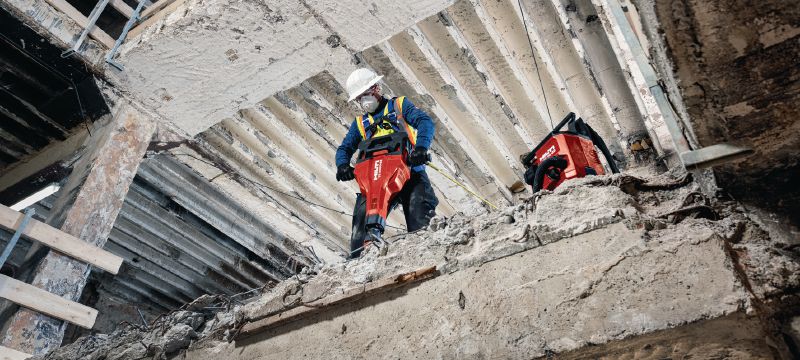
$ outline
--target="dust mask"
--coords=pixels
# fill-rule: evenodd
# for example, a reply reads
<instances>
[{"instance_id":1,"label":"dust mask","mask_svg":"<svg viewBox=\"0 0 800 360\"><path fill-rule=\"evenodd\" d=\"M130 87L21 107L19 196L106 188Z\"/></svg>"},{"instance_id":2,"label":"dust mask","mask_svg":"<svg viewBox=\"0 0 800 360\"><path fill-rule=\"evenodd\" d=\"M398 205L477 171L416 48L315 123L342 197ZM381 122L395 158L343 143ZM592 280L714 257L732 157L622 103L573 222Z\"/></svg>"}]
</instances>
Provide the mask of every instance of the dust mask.
<instances>
[{"instance_id":1,"label":"dust mask","mask_svg":"<svg viewBox=\"0 0 800 360\"><path fill-rule=\"evenodd\" d=\"M375 111L379 105L379 101L378 98L373 95L366 95L368 96L364 96L359 99L360 104L362 107L366 112L371 113Z\"/></svg>"}]
</instances>

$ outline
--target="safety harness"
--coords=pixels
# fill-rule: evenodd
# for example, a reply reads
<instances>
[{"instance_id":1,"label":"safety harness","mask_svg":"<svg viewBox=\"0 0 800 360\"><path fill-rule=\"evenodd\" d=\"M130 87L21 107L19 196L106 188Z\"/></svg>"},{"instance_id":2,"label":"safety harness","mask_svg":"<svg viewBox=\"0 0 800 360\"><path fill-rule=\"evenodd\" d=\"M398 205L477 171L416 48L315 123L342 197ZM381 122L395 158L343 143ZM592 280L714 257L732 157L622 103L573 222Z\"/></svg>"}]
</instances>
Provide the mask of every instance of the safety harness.
<instances>
[{"instance_id":1,"label":"safety harness","mask_svg":"<svg viewBox=\"0 0 800 360\"><path fill-rule=\"evenodd\" d=\"M395 132L393 126L385 128L381 123L388 122L393 125L389 119L389 113L395 112L398 123L402 123L405 128L412 146L416 145L417 130L410 126L405 120L403 113L403 104L405 97L404 96L390 99L384 108L383 115L380 122L376 124L372 116L368 113L366 119L363 115L356 117L355 121L362 137L362 141L370 138L388 135Z\"/></svg>"}]
</instances>

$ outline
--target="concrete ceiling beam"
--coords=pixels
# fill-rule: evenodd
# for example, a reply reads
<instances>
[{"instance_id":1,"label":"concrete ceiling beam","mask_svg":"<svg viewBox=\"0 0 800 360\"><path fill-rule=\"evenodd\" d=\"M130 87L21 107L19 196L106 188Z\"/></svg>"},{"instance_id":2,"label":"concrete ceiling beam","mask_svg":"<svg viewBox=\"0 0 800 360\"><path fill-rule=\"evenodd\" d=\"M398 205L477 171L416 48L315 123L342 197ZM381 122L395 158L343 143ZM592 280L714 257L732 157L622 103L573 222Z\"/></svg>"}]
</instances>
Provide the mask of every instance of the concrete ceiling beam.
<instances>
[{"instance_id":1,"label":"concrete ceiling beam","mask_svg":"<svg viewBox=\"0 0 800 360\"><path fill-rule=\"evenodd\" d=\"M491 80L496 84L499 92L514 112L517 121L524 130L523 137L527 144L534 145L550 131L544 120L547 116L546 110L537 108L536 92L519 69L511 64L511 56L503 52L504 48L502 37L495 28L485 11L477 1L461 0L446 10L449 17L469 44L469 48L475 55Z\"/></svg>"},{"instance_id":2,"label":"concrete ceiling beam","mask_svg":"<svg viewBox=\"0 0 800 360\"><path fill-rule=\"evenodd\" d=\"M222 274L226 273L223 267L238 268L237 263L245 260L224 248L214 240L205 236L194 228L189 228L179 232L169 225L181 223L175 216L136 193L131 192L118 222L115 227L133 239L144 244L166 256L175 256L175 249L188 256L181 256L181 262L201 275L206 275L207 269L211 269ZM250 277L243 275L229 276L229 281L243 288L250 288L263 283L265 276L279 282L283 277L279 274L269 271L263 271L260 278ZM170 239L171 243L165 243L162 239Z\"/></svg>"},{"instance_id":3,"label":"concrete ceiling beam","mask_svg":"<svg viewBox=\"0 0 800 360\"><path fill-rule=\"evenodd\" d=\"M473 160L480 164L484 164L487 171L499 180L502 188L506 189L516 182L518 177L511 167L510 155L497 151L497 146L488 134L490 131L486 122L481 121L479 112L474 109L470 111L464 103L467 94L458 94L452 78L448 79L443 78L450 72L444 70L445 66L438 57L430 46L419 46L416 41L427 42L419 32L415 30L416 36L404 32L390 39L388 43L394 51L411 70L424 87L452 121L442 121L462 144L464 148Z\"/></svg>"},{"instance_id":4,"label":"concrete ceiling beam","mask_svg":"<svg viewBox=\"0 0 800 360\"><path fill-rule=\"evenodd\" d=\"M660 156L675 152L670 133L665 123L659 107L649 88L629 46L625 39L621 29L614 16L610 14L608 1L602 0L591 0L602 23L611 47L620 63L624 64L627 74L625 78L631 93L634 97L640 110L640 114L644 114L645 124ZM640 40L645 39L647 37L639 37Z\"/></svg>"},{"instance_id":5,"label":"concrete ceiling beam","mask_svg":"<svg viewBox=\"0 0 800 360\"><path fill-rule=\"evenodd\" d=\"M532 36L529 42L530 32L526 33L526 24L531 27L530 20L526 17L523 23L518 1L514 0L486 1L471 0L477 15L486 23L492 25L486 28L494 28L494 32L490 31L490 35L495 32L499 35L501 41L496 41L500 50L514 69L524 77L525 81L532 90L535 96L531 98L550 130L563 116L574 108L571 98L564 90L563 82L556 75L552 68L547 66L548 56L542 49L537 37ZM537 72L537 63L539 68Z\"/></svg>"},{"instance_id":6,"label":"concrete ceiling beam","mask_svg":"<svg viewBox=\"0 0 800 360\"><path fill-rule=\"evenodd\" d=\"M166 313L185 304L178 300L160 292L148 286L133 278L124 282L120 281L101 281L104 279L109 279L102 276L93 276L94 282L103 282L100 286L100 291L113 294L128 304L142 304L143 310L148 308L152 311L160 313Z\"/></svg>"},{"instance_id":7,"label":"concrete ceiling beam","mask_svg":"<svg viewBox=\"0 0 800 360\"><path fill-rule=\"evenodd\" d=\"M422 21L416 25L436 51L470 101L488 123L509 153L512 159L518 159L519 155L523 154L529 151L533 144L531 138L521 126L517 117L504 98L483 64L476 56L472 48L449 16L449 12L446 11ZM522 167L516 161L511 167Z\"/></svg>"},{"instance_id":8,"label":"concrete ceiling beam","mask_svg":"<svg viewBox=\"0 0 800 360\"><path fill-rule=\"evenodd\" d=\"M447 97L438 100L450 103L445 108L452 117L459 119L458 124L467 141L477 146L480 154L487 162L506 188L512 188L520 181L522 170L514 150L521 145L516 141L518 137L489 116L500 114L488 113L493 104L476 104L466 87L472 89L480 85L461 72L470 70L462 68L466 62L459 58L460 48L442 34L427 34L420 28L416 26L397 36L408 38L408 42L422 55L427 67L434 72L430 74L437 77L444 86L439 85L440 91Z\"/></svg>"},{"instance_id":9,"label":"concrete ceiling beam","mask_svg":"<svg viewBox=\"0 0 800 360\"><path fill-rule=\"evenodd\" d=\"M341 261L341 245L324 236L285 205L289 201L297 200L279 193L273 193L244 179L248 178L257 183L276 189L282 189L282 185L274 180L265 169L255 164L250 157L232 148L233 139L230 134L223 135L220 126L216 125L199 136L199 145L208 157L213 155L214 161L224 163L229 169L236 169L236 174L227 174L201 160L200 155L187 149L180 150L190 152L193 157L181 156L181 160L189 164L222 191L232 195L239 203L261 219L276 227L299 245L311 247L316 255L325 262Z\"/></svg>"},{"instance_id":10,"label":"concrete ceiling beam","mask_svg":"<svg viewBox=\"0 0 800 360\"><path fill-rule=\"evenodd\" d=\"M301 248L278 229L236 202L232 202L228 195L209 185L207 180L180 163L172 157L160 155L153 159L146 160L138 175L161 190L179 204L219 230L268 261L278 270L287 275L293 274L293 270L288 265L287 260L292 259L303 266L310 266L311 262L305 249Z\"/></svg>"},{"instance_id":11,"label":"concrete ceiling beam","mask_svg":"<svg viewBox=\"0 0 800 360\"><path fill-rule=\"evenodd\" d=\"M385 76L383 80L395 96L406 96L418 107L426 111L432 119L436 127L434 142L430 150L434 157L434 163L439 166L451 176L493 201L505 201L505 197L497 190L499 185L495 184L495 179L480 169L464 150L461 144L453 135L447 126L442 126L444 121L449 121L446 114L422 85L387 44L386 52L377 46L364 51L363 58L378 71ZM474 207L473 205L477 200L473 198L458 186L446 179L435 171L428 171L434 185L444 197L439 199L446 199L448 204L456 211Z\"/></svg>"},{"instance_id":12,"label":"concrete ceiling beam","mask_svg":"<svg viewBox=\"0 0 800 360\"><path fill-rule=\"evenodd\" d=\"M152 274L165 279L161 274L170 273L185 281L191 282L207 294L221 293L229 295L249 289L254 286L242 286L243 284L233 279L221 282L208 275L208 267L200 266L193 260L186 261L186 257L182 257L179 261L147 243L136 236L131 236L115 226L110 236L105 248L113 253L123 257L130 262L139 262L143 259L152 263L156 268ZM125 253L117 252L115 248L125 248ZM156 243L159 241L151 239L148 243ZM129 259L128 254L132 255Z\"/></svg>"},{"instance_id":13,"label":"concrete ceiling beam","mask_svg":"<svg viewBox=\"0 0 800 360\"><path fill-rule=\"evenodd\" d=\"M610 151L620 159L624 158L624 153L618 141L617 133L609 116L609 107L604 104L597 87L589 77L576 47L582 50L579 42L568 35L569 30L565 28L560 17L551 0L534 0L523 2L526 20L531 22L529 32L539 45L550 60L545 59L546 65L553 76L563 79L564 87L570 98L575 102L574 112L592 126L605 139Z\"/></svg>"},{"instance_id":14,"label":"concrete ceiling beam","mask_svg":"<svg viewBox=\"0 0 800 360\"><path fill-rule=\"evenodd\" d=\"M281 101L273 96L262 102L263 107L258 107L252 114L252 124L266 135L280 150L289 154L293 164L305 171L308 177L307 181L312 182L319 186L337 199L335 204L337 208L342 207L342 210L351 209L354 204L352 194L358 191L358 186L353 182L339 182L335 180L336 169L334 153L341 139L334 140L332 136L322 136L327 134L324 123L320 123L318 118L310 115L297 106L298 103L286 98ZM284 102L291 104L295 109L288 106ZM333 197L327 194L327 200Z\"/></svg>"},{"instance_id":15,"label":"concrete ceiling beam","mask_svg":"<svg viewBox=\"0 0 800 360\"><path fill-rule=\"evenodd\" d=\"M299 181L297 171L288 169L289 165L272 160L270 154L276 158L282 153L272 147L266 148L259 144L262 140L266 141L266 137L262 134L259 139L254 135L250 135L246 131L228 123L229 119L222 123L214 126L212 130L205 133L217 135L207 139L216 147L217 151L234 160L231 164L244 176L263 185L251 192L257 197L267 196L276 208L282 209L287 218L281 219L270 219L269 215L264 208L259 209L260 217L264 217L278 227L282 227L284 222L288 221L304 228L306 233L301 239L306 242L308 238L318 237L325 240L327 246L334 250L343 246L336 235L341 233L343 227L328 218L329 214L322 213L320 209L312 207L297 198L302 198L295 190L293 186L295 181ZM286 177L286 171L290 171L289 176L293 176L294 180Z\"/></svg>"},{"instance_id":16,"label":"concrete ceiling beam","mask_svg":"<svg viewBox=\"0 0 800 360\"><path fill-rule=\"evenodd\" d=\"M587 70L597 82L602 98L608 101L610 118L615 121L619 128L619 138L625 148L629 148L632 142L641 140L649 135L633 94L627 83L621 66L600 21L594 6L590 0L553 0L555 6L563 23L572 29L570 33L575 35L579 41L578 43L584 50L578 53L583 57L585 66ZM568 5L573 10L567 11Z\"/></svg>"},{"instance_id":17,"label":"concrete ceiling beam","mask_svg":"<svg viewBox=\"0 0 800 360\"><path fill-rule=\"evenodd\" d=\"M149 274L147 283L152 283L153 286L178 292L189 299L194 299L206 293L206 289L201 288L197 282L184 279L173 272L167 271L154 262L154 259L144 257L139 254L135 253L124 247L112 242L107 242L105 248L124 259L128 268L135 270L141 274L144 273Z\"/></svg>"},{"instance_id":18,"label":"concrete ceiling beam","mask_svg":"<svg viewBox=\"0 0 800 360\"><path fill-rule=\"evenodd\" d=\"M375 51L364 53L372 57L370 63L389 65L384 72L389 75L388 80L396 86L407 81L408 86L397 89L410 88L419 95L417 101L426 103L428 110L435 116L434 120L438 119L436 140L452 161L447 168L458 178L462 180L466 179L478 193L496 203L504 203L511 199L511 194L491 170L489 165L472 144L465 140L464 135L456 124L458 119L452 117L444 107L449 104L438 101L447 95L441 93L442 89L434 85L432 79L427 75L432 70L419 63L425 61L423 56L408 37L396 37L396 43L401 46L399 50L389 42L382 43ZM400 74L395 81L391 79L395 74Z\"/></svg>"},{"instance_id":19,"label":"concrete ceiling beam","mask_svg":"<svg viewBox=\"0 0 800 360\"><path fill-rule=\"evenodd\" d=\"M336 188L326 188L324 182L328 182L325 175L319 172L326 168L314 164L313 157L308 148L298 144L296 134L282 126L281 121L268 111L264 112L257 109L241 110L242 120L247 124L237 123L238 119L227 120L222 124L233 134L235 141L240 141L264 164L272 170L270 177L281 187L281 191L286 192L315 204L319 204L340 211L347 211L348 203L345 192ZM287 197L287 204L294 213L301 214L315 226L316 230L324 233L326 237L342 243L341 235L347 216L321 207L315 206L295 198Z\"/></svg>"}]
</instances>

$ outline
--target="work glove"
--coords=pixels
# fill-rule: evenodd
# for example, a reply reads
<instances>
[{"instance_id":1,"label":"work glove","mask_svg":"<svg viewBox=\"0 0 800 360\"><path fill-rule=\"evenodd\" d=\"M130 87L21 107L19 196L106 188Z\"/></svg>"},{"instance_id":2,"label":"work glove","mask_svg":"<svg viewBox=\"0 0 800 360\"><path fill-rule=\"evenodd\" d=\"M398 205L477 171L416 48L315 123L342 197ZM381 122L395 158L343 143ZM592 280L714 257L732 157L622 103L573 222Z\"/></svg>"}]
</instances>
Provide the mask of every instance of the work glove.
<instances>
[{"instance_id":1,"label":"work glove","mask_svg":"<svg viewBox=\"0 0 800 360\"><path fill-rule=\"evenodd\" d=\"M348 164L338 166L336 176L337 181L349 181L355 179L354 168Z\"/></svg>"},{"instance_id":2,"label":"work glove","mask_svg":"<svg viewBox=\"0 0 800 360\"><path fill-rule=\"evenodd\" d=\"M419 147L415 147L409 157L409 165L413 167L425 164L427 162L431 160L427 152L427 148L421 147L417 146Z\"/></svg>"},{"instance_id":3,"label":"work glove","mask_svg":"<svg viewBox=\"0 0 800 360\"><path fill-rule=\"evenodd\" d=\"M533 165L532 165L528 167L527 168L524 174L524 180L528 185L533 186L534 181L537 168L537 166Z\"/></svg>"}]
</instances>

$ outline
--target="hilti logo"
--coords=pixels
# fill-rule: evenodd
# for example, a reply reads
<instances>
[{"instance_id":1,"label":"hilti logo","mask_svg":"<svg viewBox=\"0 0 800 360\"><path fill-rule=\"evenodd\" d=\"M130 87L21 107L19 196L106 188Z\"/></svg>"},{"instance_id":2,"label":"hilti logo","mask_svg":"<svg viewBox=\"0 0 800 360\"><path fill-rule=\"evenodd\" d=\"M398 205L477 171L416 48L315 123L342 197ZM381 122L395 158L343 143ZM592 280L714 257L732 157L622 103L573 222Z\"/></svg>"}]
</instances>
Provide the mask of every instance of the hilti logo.
<instances>
[{"instance_id":1,"label":"hilti logo","mask_svg":"<svg viewBox=\"0 0 800 360\"><path fill-rule=\"evenodd\" d=\"M374 163L373 176L373 181L378 180L381 174L382 162L382 160L378 160Z\"/></svg>"},{"instance_id":2,"label":"hilti logo","mask_svg":"<svg viewBox=\"0 0 800 360\"><path fill-rule=\"evenodd\" d=\"M555 153L556 151L556 147L557 146L553 145L540 157L540 161L541 159L545 159L549 157Z\"/></svg>"}]
</instances>

